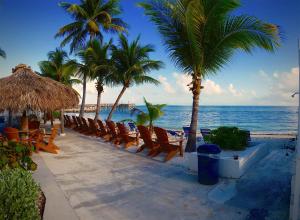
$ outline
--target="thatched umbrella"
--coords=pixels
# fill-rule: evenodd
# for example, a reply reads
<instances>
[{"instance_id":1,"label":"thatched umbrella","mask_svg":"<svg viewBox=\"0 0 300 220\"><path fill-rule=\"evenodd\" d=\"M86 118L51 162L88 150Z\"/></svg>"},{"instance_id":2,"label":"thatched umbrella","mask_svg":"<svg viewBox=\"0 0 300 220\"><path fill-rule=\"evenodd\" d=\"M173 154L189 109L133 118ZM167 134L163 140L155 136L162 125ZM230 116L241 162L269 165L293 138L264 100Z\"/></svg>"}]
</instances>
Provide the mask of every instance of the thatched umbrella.
<instances>
[{"instance_id":1,"label":"thatched umbrella","mask_svg":"<svg viewBox=\"0 0 300 220\"><path fill-rule=\"evenodd\" d=\"M20 64L12 69L12 75L0 79L0 109L7 109L13 112L23 112L27 110L40 111L53 111L78 106L79 100L79 96L77 92L72 88L49 78L40 76L32 71L30 67L24 64Z\"/></svg>"}]
</instances>

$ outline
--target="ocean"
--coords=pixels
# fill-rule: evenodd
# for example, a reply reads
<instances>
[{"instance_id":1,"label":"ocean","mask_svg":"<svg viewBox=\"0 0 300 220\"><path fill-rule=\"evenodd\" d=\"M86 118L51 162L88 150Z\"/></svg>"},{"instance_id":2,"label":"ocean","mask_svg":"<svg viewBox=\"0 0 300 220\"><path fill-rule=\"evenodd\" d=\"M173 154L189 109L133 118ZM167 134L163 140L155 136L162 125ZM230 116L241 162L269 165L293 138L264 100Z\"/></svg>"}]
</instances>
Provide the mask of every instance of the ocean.
<instances>
[{"instance_id":1,"label":"ocean","mask_svg":"<svg viewBox=\"0 0 300 220\"><path fill-rule=\"evenodd\" d=\"M222 126L235 126L240 128L250 130L251 132L276 134L297 133L297 107L291 107L259 106L200 106L199 117L199 122L198 124L199 128L208 128L213 129ZM183 126L189 126L190 122L192 107L190 106L171 106L171 105L164 108L164 116L155 122L155 125L170 129L181 130ZM113 116L113 121L118 121L130 118L134 120L135 116L130 115L130 111L116 111ZM100 115L102 119L106 118L109 112L107 111L101 111ZM94 114L86 112L85 117L94 117ZM142 110L146 110L145 106L136 106Z\"/></svg>"}]
</instances>

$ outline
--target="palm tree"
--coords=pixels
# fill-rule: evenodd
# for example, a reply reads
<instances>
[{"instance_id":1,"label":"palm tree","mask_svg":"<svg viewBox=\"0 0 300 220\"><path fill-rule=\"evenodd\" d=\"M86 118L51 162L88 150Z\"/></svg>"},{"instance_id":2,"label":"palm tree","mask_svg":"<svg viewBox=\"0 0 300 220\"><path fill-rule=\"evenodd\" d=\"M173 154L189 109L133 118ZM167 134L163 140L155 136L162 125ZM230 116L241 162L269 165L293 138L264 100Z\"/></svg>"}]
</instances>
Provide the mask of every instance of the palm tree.
<instances>
[{"instance_id":1,"label":"palm tree","mask_svg":"<svg viewBox=\"0 0 300 220\"><path fill-rule=\"evenodd\" d=\"M149 102L144 98L144 102L147 109L147 112L142 111L141 109L135 108L132 110L132 114L137 114L135 123L138 125L144 125L148 124L150 132L151 131L153 130L153 125L154 121L159 119L164 113L162 109L167 106L165 105L167 104L153 104Z\"/></svg>"},{"instance_id":2,"label":"palm tree","mask_svg":"<svg viewBox=\"0 0 300 220\"><path fill-rule=\"evenodd\" d=\"M61 2L60 5L66 12L70 14L75 21L60 28L58 32L55 36L58 37L64 37L64 39L61 43L61 46L65 46L66 44L70 43L70 52L72 53L75 49L82 48L86 48L86 43L88 39L99 38L101 41L103 38L103 31L110 32L123 32L127 26L125 22L121 19L117 17L121 12L119 0L80 0L80 4L74 4L65 2ZM83 117L84 113L85 100L86 88L86 78L83 81L83 93L81 106L80 111L80 116Z\"/></svg>"},{"instance_id":3,"label":"palm tree","mask_svg":"<svg viewBox=\"0 0 300 220\"><path fill-rule=\"evenodd\" d=\"M113 72L114 73L110 75L109 79L112 85L121 85L122 89L115 102L108 116L107 120L111 120L113 113L126 89L134 85L134 84L138 85L146 83L158 84L159 82L155 79L147 75L151 70L157 70L161 68L163 64L161 61L157 61L149 59L149 53L154 51L153 45L148 45L142 46L139 41L139 37L135 40L133 42L129 43L127 39L124 35L120 35L119 40L119 47L116 46L112 46L112 60L114 68Z\"/></svg>"},{"instance_id":4,"label":"palm tree","mask_svg":"<svg viewBox=\"0 0 300 220\"><path fill-rule=\"evenodd\" d=\"M108 81L108 77L111 72L111 60L109 57L109 53L112 43L111 39L108 43L105 43L105 44L98 40L94 40L90 42L89 41L89 46L86 54L88 57L90 65L93 67L93 74L92 79L96 80L97 100L97 102L95 116L94 120L100 119L99 118L100 107L101 101L101 96L104 91L104 85L109 82Z\"/></svg>"},{"instance_id":5,"label":"palm tree","mask_svg":"<svg viewBox=\"0 0 300 220\"><path fill-rule=\"evenodd\" d=\"M55 51L50 51L47 56L48 56L48 60L43 61L39 62L39 66L41 71L42 76L51 78L64 84L70 86L71 86L82 81L79 80L74 78L75 75L77 71L76 61L74 60L70 60L66 52L60 49L56 48Z\"/></svg>"},{"instance_id":6,"label":"palm tree","mask_svg":"<svg viewBox=\"0 0 300 220\"><path fill-rule=\"evenodd\" d=\"M5 51L0 48L0 57L5 58L6 58L6 54Z\"/></svg>"},{"instance_id":7,"label":"palm tree","mask_svg":"<svg viewBox=\"0 0 300 220\"><path fill-rule=\"evenodd\" d=\"M190 89L193 95L193 102L191 122L190 126L191 128L186 148L187 152L195 151L196 147L196 136L198 116L200 91L202 87L201 82L207 77L215 73L230 60L235 51L239 49L250 53L254 47L258 47L268 51L273 51L280 46L280 36L278 26L264 22L252 16L242 15L236 16L231 13L241 5L238 0L178 0L173 1L167 0L150 0L139 5L144 8L145 12L156 25L163 39L171 58L177 66L193 77Z\"/></svg>"},{"instance_id":8,"label":"palm tree","mask_svg":"<svg viewBox=\"0 0 300 220\"><path fill-rule=\"evenodd\" d=\"M58 48L54 50L56 51L50 51L47 56L48 56L48 60L43 61L39 62L39 66L41 71L42 76L51 78L68 86L71 86L76 83L80 83L80 80L76 79L73 78L75 74L77 71L77 66L75 61L69 59L67 54L66 52ZM63 114L64 116L64 111L62 108L61 113L61 133L64 133L64 121ZM52 119L50 123L53 123Z\"/></svg>"}]
</instances>

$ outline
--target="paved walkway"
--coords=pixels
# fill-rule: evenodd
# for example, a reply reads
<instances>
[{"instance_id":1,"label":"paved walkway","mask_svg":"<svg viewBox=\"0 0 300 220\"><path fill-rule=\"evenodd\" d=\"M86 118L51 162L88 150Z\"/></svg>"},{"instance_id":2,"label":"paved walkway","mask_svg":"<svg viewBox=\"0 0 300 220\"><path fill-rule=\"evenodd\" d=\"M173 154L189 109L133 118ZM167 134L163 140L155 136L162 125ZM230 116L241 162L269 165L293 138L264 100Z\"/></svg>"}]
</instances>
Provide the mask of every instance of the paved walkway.
<instances>
[{"instance_id":1,"label":"paved walkway","mask_svg":"<svg viewBox=\"0 0 300 220\"><path fill-rule=\"evenodd\" d=\"M226 220L245 219L251 209L256 208L254 195L247 194L247 190L252 193L263 177L250 173L238 181L222 180L220 184L231 186L233 181L238 193L232 199L222 204L210 200L208 195L217 186L206 186L198 184L197 177L180 167L152 160L145 157L121 150L110 144L103 142L99 139L84 136L69 130L66 137L59 137L56 142L61 148L60 154L56 155L41 153L42 158L55 177L57 183L64 193L70 204L79 218L86 220L93 219L114 220L118 219L127 220L152 220L162 219L166 220L193 219L201 220L210 219L222 219ZM284 187L277 183L282 182L278 176L282 170L277 168L277 174L263 182L264 185L277 180L275 187ZM280 193L285 193L285 189L280 192L275 190L275 196L280 198L273 207L280 206L282 201ZM284 164L288 167L292 164L287 159ZM287 167L286 173L288 181L289 175ZM264 196L259 194L258 199ZM258 173L262 175L263 169ZM264 193L265 188L259 193ZM272 156L269 161L272 164ZM274 153L274 158L278 154ZM265 203L257 203L260 205Z\"/></svg>"}]
</instances>

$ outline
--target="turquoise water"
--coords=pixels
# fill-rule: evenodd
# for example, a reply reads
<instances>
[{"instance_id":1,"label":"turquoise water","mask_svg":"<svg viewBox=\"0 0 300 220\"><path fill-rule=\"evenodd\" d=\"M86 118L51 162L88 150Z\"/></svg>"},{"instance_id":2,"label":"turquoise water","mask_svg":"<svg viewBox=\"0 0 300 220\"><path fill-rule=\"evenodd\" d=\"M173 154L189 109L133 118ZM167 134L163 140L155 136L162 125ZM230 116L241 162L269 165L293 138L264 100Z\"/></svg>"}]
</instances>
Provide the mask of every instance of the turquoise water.
<instances>
[{"instance_id":1,"label":"turquoise water","mask_svg":"<svg viewBox=\"0 0 300 220\"><path fill-rule=\"evenodd\" d=\"M199 128L215 128L221 126L236 126L240 128L247 129L253 132L266 133L296 133L297 129L297 107L282 107L260 106L200 106L199 119ZM175 129L181 129L182 127L190 124L192 106L167 106L164 111L165 111L165 115L155 122L156 125L166 128ZM118 121L129 118L135 118L131 116L129 111L125 111L123 112L115 112L113 119L114 121ZM100 112L101 117L105 119L109 111ZM145 110L145 106L138 106L139 109ZM86 114L85 117L94 116L93 114Z\"/></svg>"}]
</instances>

